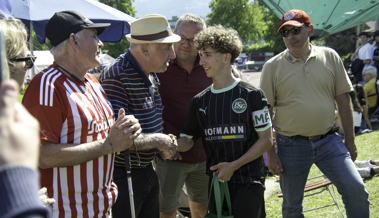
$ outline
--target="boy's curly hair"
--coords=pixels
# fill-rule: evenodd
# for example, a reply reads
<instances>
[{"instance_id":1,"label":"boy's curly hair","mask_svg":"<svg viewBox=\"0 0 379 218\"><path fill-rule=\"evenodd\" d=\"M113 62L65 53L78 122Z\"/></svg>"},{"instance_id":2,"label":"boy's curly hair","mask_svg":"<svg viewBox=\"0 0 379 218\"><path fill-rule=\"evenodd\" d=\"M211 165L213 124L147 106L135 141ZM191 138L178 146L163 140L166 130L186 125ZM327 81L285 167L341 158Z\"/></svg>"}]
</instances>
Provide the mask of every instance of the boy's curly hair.
<instances>
[{"instance_id":1,"label":"boy's curly hair","mask_svg":"<svg viewBox=\"0 0 379 218\"><path fill-rule=\"evenodd\" d=\"M230 52L231 56L231 65L243 49L243 45L237 31L231 28L226 28L221 25L217 25L206 28L197 34L194 40L194 45L197 50L205 49L205 48L209 47L217 52L225 54Z\"/></svg>"}]
</instances>

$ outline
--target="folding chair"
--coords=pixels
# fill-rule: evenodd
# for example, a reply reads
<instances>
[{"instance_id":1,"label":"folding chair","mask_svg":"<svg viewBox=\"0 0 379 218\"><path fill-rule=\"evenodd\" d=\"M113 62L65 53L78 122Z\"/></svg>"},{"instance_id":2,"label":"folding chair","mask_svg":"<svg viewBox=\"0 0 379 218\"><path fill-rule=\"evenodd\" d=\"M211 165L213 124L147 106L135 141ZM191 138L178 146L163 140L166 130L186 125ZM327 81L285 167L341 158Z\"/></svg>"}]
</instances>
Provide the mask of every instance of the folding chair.
<instances>
[{"instance_id":1,"label":"folding chair","mask_svg":"<svg viewBox=\"0 0 379 218\"><path fill-rule=\"evenodd\" d=\"M332 206L336 205L339 211L342 218L344 218L344 217L340 208L337 200L335 191L332 183L326 176L322 175L321 176L313 177L314 178L309 178L308 181L323 177L323 179L315 182L309 183L305 186L304 191L304 193L314 190L320 189L319 191L309 194L303 196L307 197L319 194L327 190L329 193L334 202L334 204L327 205L320 207L309 209L303 212L307 212ZM283 193L279 193L277 197L283 197Z\"/></svg>"}]
</instances>

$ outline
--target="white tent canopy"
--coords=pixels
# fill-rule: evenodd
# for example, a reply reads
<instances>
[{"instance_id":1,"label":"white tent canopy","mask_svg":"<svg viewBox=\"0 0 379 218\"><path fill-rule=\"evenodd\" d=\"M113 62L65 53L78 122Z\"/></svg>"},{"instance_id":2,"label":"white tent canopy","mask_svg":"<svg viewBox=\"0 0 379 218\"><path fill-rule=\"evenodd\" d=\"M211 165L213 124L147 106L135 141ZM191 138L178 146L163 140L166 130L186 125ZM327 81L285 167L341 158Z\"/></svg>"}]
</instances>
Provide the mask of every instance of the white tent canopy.
<instances>
[{"instance_id":1,"label":"white tent canopy","mask_svg":"<svg viewBox=\"0 0 379 218\"><path fill-rule=\"evenodd\" d=\"M32 69L27 70L26 74L28 78L32 78L37 74L49 66L54 62L54 59L52 55L49 51L34 51L33 54L37 57L35 61L34 66Z\"/></svg>"},{"instance_id":2,"label":"white tent canopy","mask_svg":"<svg viewBox=\"0 0 379 218\"><path fill-rule=\"evenodd\" d=\"M34 66L32 69L27 70L26 74L29 79L33 78L34 76L43 70L51 65L54 61L54 59L52 55L49 51L34 51L33 54L37 57L35 61ZM101 65L104 66L106 66L112 63L115 59L112 57L106 54L100 54ZM34 67L34 71L33 69Z\"/></svg>"}]
</instances>

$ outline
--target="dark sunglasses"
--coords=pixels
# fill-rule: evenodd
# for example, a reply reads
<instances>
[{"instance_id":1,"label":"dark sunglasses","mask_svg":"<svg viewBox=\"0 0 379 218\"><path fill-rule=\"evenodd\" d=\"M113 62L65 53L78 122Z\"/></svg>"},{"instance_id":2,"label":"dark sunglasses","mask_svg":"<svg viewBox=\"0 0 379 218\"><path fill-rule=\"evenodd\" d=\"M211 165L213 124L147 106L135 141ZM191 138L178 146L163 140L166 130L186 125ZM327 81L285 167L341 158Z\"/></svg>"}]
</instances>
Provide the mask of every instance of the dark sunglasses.
<instances>
[{"instance_id":1,"label":"dark sunglasses","mask_svg":"<svg viewBox=\"0 0 379 218\"><path fill-rule=\"evenodd\" d=\"M26 69L30 69L34 66L34 62L37 57L36 56L28 55L25 57L17 57L13 59L10 59L10 61L20 62L25 61L25 67Z\"/></svg>"},{"instance_id":2,"label":"dark sunglasses","mask_svg":"<svg viewBox=\"0 0 379 218\"><path fill-rule=\"evenodd\" d=\"M281 32L279 32L282 36L283 37L287 37L291 31L293 35L298 35L300 32L302 27L306 26L304 25L300 27L295 27L289 30L285 30L283 29L279 31Z\"/></svg>"}]
</instances>

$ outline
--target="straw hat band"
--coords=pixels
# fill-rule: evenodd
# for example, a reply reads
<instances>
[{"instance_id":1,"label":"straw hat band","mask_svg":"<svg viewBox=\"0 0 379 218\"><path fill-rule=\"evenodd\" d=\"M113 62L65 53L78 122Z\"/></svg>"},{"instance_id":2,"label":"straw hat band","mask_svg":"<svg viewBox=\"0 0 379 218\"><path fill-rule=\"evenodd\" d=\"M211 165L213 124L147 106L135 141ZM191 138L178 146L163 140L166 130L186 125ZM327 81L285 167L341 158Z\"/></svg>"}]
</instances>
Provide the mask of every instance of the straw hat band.
<instances>
[{"instance_id":1,"label":"straw hat band","mask_svg":"<svg viewBox=\"0 0 379 218\"><path fill-rule=\"evenodd\" d=\"M145 35L131 35L131 38L138 40L151 41L153 41L159 39L165 38L172 35L172 33L171 29L169 30L165 30L165 31L153 34Z\"/></svg>"}]
</instances>

